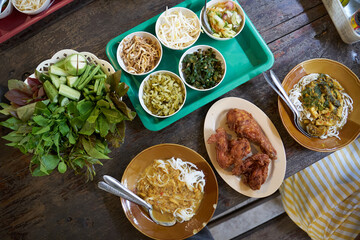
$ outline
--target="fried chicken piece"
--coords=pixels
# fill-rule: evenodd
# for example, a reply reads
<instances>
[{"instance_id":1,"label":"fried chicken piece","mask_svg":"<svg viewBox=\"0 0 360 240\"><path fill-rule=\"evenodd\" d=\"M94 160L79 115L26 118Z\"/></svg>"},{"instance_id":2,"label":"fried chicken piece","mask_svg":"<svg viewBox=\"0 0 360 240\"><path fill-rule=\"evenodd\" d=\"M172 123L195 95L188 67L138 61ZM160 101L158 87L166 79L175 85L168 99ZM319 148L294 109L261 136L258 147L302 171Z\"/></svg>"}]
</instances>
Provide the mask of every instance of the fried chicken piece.
<instances>
[{"instance_id":1,"label":"fried chicken piece","mask_svg":"<svg viewBox=\"0 0 360 240\"><path fill-rule=\"evenodd\" d=\"M238 165L240 166L242 163L242 159L251 152L251 148L250 144L248 140L244 138L234 139L231 140L231 136L226 133L225 129L220 127L216 131L216 133L211 135L207 141L209 144L216 143L217 162L219 163L219 166L225 169L228 168L235 163L235 166Z\"/></svg>"},{"instance_id":2,"label":"fried chicken piece","mask_svg":"<svg viewBox=\"0 0 360 240\"><path fill-rule=\"evenodd\" d=\"M259 145L262 151L268 155L272 159L276 159L276 151L268 139L263 132L261 128L251 114L244 110L236 109L230 109L227 114L227 122L228 126L231 130L235 131L238 137L246 138L250 141L255 143Z\"/></svg>"},{"instance_id":3,"label":"fried chicken piece","mask_svg":"<svg viewBox=\"0 0 360 240\"><path fill-rule=\"evenodd\" d=\"M252 190L258 190L260 189L262 184L266 181L268 174L268 167L271 160L270 159L268 155L263 153L258 153L244 160L242 166L241 164L240 170L241 174L243 174L244 183L248 185Z\"/></svg>"},{"instance_id":4,"label":"fried chicken piece","mask_svg":"<svg viewBox=\"0 0 360 240\"><path fill-rule=\"evenodd\" d=\"M216 147L215 145L217 156L217 163L218 161L220 167L225 169L229 167L234 163L234 159L229 157L229 152L230 136L226 133L225 129L220 127L216 131L216 133L211 135L207 141L208 144L216 143Z\"/></svg>"},{"instance_id":5,"label":"fried chicken piece","mask_svg":"<svg viewBox=\"0 0 360 240\"><path fill-rule=\"evenodd\" d=\"M243 138L237 138L239 139L234 140L236 139L231 140L230 145L231 145L230 154L230 158L231 156L234 160L234 169L233 167L232 172L234 175L238 175L240 174L239 171L243 163L243 158L247 156L250 152L251 154L251 148L250 143L247 139Z\"/></svg>"}]
</instances>

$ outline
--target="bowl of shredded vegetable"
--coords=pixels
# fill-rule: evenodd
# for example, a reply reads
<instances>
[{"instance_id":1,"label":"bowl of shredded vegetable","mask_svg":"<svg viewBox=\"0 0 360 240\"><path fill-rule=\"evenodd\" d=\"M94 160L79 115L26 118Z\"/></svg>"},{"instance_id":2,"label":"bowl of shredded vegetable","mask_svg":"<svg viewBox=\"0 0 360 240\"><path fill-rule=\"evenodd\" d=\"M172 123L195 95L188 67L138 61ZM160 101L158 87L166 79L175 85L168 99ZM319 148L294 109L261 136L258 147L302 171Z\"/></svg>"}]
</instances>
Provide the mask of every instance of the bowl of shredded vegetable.
<instances>
[{"instance_id":1,"label":"bowl of shredded vegetable","mask_svg":"<svg viewBox=\"0 0 360 240\"><path fill-rule=\"evenodd\" d=\"M191 10L187 8L179 7L174 7L167 10L160 15L156 22L155 29L156 35L162 44L168 48L174 50L182 50L187 48L193 45L198 39L200 35L201 31L201 26L200 21L197 15Z\"/></svg>"},{"instance_id":2,"label":"bowl of shredded vegetable","mask_svg":"<svg viewBox=\"0 0 360 240\"><path fill-rule=\"evenodd\" d=\"M186 86L192 89L199 91L208 91L213 89L220 85L224 78L226 73L226 64L225 59L221 53L216 49L208 45L196 45L185 51L180 59L179 64L179 74Z\"/></svg>"},{"instance_id":3,"label":"bowl of shredded vegetable","mask_svg":"<svg viewBox=\"0 0 360 240\"><path fill-rule=\"evenodd\" d=\"M153 34L142 31L138 31L140 32L135 32L128 35L122 40L118 46L117 53L117 60L121 68L126 72L133 75L138 75L138 76L147 74L156 69L160 62L163 54L162 47L159 41Z\"/></svg>"},{"instance_id":4,"label":"bowl of shredded vegetable","mask_svg":"<svg viewBox=\"0 0 360 240\"><path fill-rule=\"evenodd\" d=\"M175 114L180 111L184 104L186 99L186 88L179 76L172 72L164 70L160 70L152 73L147 76L142 82L139 88L139 100L141 105L146 112L152 116L160 118L166 118L171 116Z\"/></svg>"},{"instance_id":5,"label":"bowl of shredded vegetable","mask_svg":"<svg viewBox=\"0 0 360 240\"><path fill-rule=\"evenodd\" d=\"M213 39L222 41L227 40L234 38L241 32L244 27L245 23L245 14L243 10L239 4L235 1L231 0L212 0L207 4L206 13L207 20L213 32L211 33L209 32L202 26L203 29L206 34ZM200 14L202 20L204 8L203 8ZM203 23L203 21L200 22Z\"/></svg>"},{"instance_id":6,"label":"bowl of shredded vegetable","mask_svg":"<svg viewBox=\"0 0 360 240\"><path fill-rule=\"evenodd\" d=\"M29 15L33 15L38 14L44 11L49 7L52 2L49 0L12 0L12 3L16 10L18 10L18 11Z\"/></svg>"}]
</instances>

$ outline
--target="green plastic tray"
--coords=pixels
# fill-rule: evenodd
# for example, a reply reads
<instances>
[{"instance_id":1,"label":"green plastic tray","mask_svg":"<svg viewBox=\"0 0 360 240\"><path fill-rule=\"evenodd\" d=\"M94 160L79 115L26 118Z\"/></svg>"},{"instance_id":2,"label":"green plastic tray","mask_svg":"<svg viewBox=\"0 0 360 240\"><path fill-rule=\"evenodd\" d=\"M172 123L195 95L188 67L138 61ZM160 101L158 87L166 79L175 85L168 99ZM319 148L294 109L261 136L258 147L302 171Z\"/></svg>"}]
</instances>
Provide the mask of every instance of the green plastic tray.
<instances>
[{"instance_id":1,"label":"green plastic tray","mask_svg":"<svg viewBox=\"0 0 360 240\"><path fill-rule=\"evenodd\" d=\"M147 76L133 76L123 71L122 79L130 88L127 94L132 104L145 127L152 131L157 131L166 127L190 113L231 90L244 83L263 72L271 68L274 62L274 56L246 14L245 15L245 25L243 30L236 38L226 41L217 41L209 37L204 33L201 34L198 40L194 45L209 45L220 51L224 57L227 65L227 70L226 75L222 83L213 90L202 92L197 91L187 88L187 98L185 104L181 110L171 117L160 119L147 114L142 108L138 99L138 90L142 80ZM156 36L155 31L155 25L158 15L122 34L110 40L106 47L106 53L111 63L117 71L121 68L117 61L117 50L119 42L129 34L133 32L142 31L149 32ZM179 75L178 68L179 61L182 55L187 50L171 50L163 46L163 56L159 66L153 71L162 70L169 70ZM187 0L176 6L181 7L185 7L194 11L199 17L204 1L202 0Z\"/></svg>"}]
</instances>

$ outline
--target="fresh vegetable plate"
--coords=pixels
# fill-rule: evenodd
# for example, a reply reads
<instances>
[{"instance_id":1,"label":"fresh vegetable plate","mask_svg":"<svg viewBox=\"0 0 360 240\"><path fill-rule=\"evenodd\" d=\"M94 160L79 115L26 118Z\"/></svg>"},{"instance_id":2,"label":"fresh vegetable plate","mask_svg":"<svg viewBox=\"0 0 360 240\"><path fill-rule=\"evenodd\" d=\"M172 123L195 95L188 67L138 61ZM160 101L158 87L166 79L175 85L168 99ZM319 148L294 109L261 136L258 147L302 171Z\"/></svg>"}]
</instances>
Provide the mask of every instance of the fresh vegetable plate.
<instances>
[{"instance_id":1,"label":"fresh vegetable plate","mask_svg":"<svg viewBox=\"0 0 360 240\"><path fill-rule=\"evenodd\" d=\"M271 68L274 62L274 56L246 14L245 15L245 25L243 30L236 38L226 41L217 41L209 37L204 33L202 33L195 45L208 45L212 46L221 52L226 60L227 68L226 76L219 86L210 91L200 92L187 87L187 98L184 107L176 114L168 118L162 119L151 116L141 107L138 97L139 87L142 81L147 76L136 76L128 74L124 72L122 79L130 88L127 94L140 118L145 127L150 130L155 131L161 130L195 110L242 84L261 73ZM106 53L112 65L117 70L121 69L117 61L117 50L119 42L130 33L138 31L146 31L155 34L155 25L158 15L122 34L110 40L106 47ZM162 60L156 70L167 70L179 74L178 66L180 58L186 50L172 50L164 47ZM179 7L185 7L191 9L199 16L204 2L200 0L187 0L176 6Z\"/></svg>"}]
</instances>

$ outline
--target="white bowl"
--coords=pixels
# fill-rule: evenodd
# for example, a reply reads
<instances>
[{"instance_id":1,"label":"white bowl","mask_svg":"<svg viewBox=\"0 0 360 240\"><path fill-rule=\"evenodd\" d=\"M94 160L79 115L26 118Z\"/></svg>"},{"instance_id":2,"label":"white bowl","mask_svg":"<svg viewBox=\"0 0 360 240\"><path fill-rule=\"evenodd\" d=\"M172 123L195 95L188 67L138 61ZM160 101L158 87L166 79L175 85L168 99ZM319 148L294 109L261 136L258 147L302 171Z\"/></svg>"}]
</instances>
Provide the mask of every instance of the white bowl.
<instances>
[{"instance_id":1,"label":"white bowl","mask_svg":"<svg viewBox=\"0 0 360 240\"><path fill-rule=\"evenodd\" d=\"M11 14L13 10L13 6L11 2L11 0L8 1L10 2L8 2L6 7L3 12L0 13L0 19L2 19L6 17Z\"/></svg>"},{"instance_id":2,"label":"white bowl","mask_svg":"<svg viewBox=\"0 0 360 240\"><path fill-rule=\"evenodd\" d=\"M200 35L201 31L201 26L200 21L197 15L191 10L187 8L179 7L175 7L167 10L162 13L159 17L156 22L155 29L156 35L157 37L164 46L170 49L175 50L182 50L188 48L194 44L198 39ZM161 25L166 23L165 18L166 15L175 13L176 12L180 13L186 17L189 17L194 18L195 22L196 29L194 31L195 35L192 40L181 46L171 46L165 42L160 32L160 27Z\"/></svg>"},{"instance_id":3,"label":"white bowl","mask_svg":"<svg viewBox=\"0 0 360 240\"><path fill-rule=\"evenodd\" d=\"M189 88L199 91L208 91L213 89L220 85L220 84L223 80L225 78L226 72L226 63L225 59L221 53L216 49L213 47L206 45L198 45L189 49L184 53L180 59L178 69L179 70L179 74L182 80ZM215 54L217 59L218 59L221 61L224 72L222 77L218 84L211 88L203 89L195 88L197 87L193 86L186 82L184 72L183 74L182 67L182 62L186 55L193 53L199 50L200 49L204 51L210 48L211 48Z\"/></svg>"},{"instance_id":4,"label":"white bowl","mask_svg":"<svg viewBox=\"0 0 360 240\"><path fill-rule=\"evenodd\" d=\"M141 31L137 32L135 32L128 35L122 40L118 46L117 53L116 52L117 58L117 60L121 68L126 72L130 74L138 76L145 75L151 72L158 67L158 66L161 61L163 53L162 47L158 39L152 34L147 32ZM133 73L129 72L123 60L120 55L120 51L122 51L123 45L125 40L131 40L133 36L135 36L142 37L150 38L152 42L156 44L160 50L160 56L158 61L156 65L150 70L146 72L142 73Z\"/></svg>"},{"instance_id":5,"label":"white bowl","mask_svg":"<svg viewBox=\"0 0 360 240\"><path fill-rule=\"evenodd\" d=\"M14 8L20 12L24 13L25 14L31 15L35 15L40 13L46 10L50 5L50 3L53 3L49 0L45 0L45 1L38 9L34 10L25 10L23 11L18 9L18 7L16 5L16 0L11 0L14 7Z\"/></svg>"},{"instance_id":6,"label":"white bowl","mask_svg":"<svg viewBox=\"0 0 360 240\"><path fill-rule=\"evenodd\" d=\"M235 36L231 38L221 38L214 36L210 33L204 28L203 24L201 25L204 32L210 37L216 40L224 41L227 40L234 38L242 31L245 25L245 14L242 8L236 1L228 0L213 0L207 3L207 8L211 7L221 2L226 2L231 1L236 7L242 19L241 25L239 30ZM202 14L204 10L204 8L203 7L200 14L201 22L201 23L203 22L202 18Z\"/></svg>"},{"instance_id":7,"label":"white bowl","mask_svg":"<svg viewBox=\"0 0 360 240\"><path fill-rule=\"evenodd\" d=\"M187 92L186 93L186 88L183 82L180 78L179 76L172 72L164 70L159 70L161 71L157 71L150 74L143 80L139 88L139 100L141 105L146 112L152 116L160 118L166 118L171 116L175 114L180 111L181 108L183 107L186 100ZM166 74L176 79L176 80L180 85L183 91L184 96L182 97L184 98L183 102L180 106L173 114L164 116L155 114L150 111L145 104L143 99L144 89L144 84L149 80L151 76L154 76L158 74Z\"/></svg>"}]
</instances>

